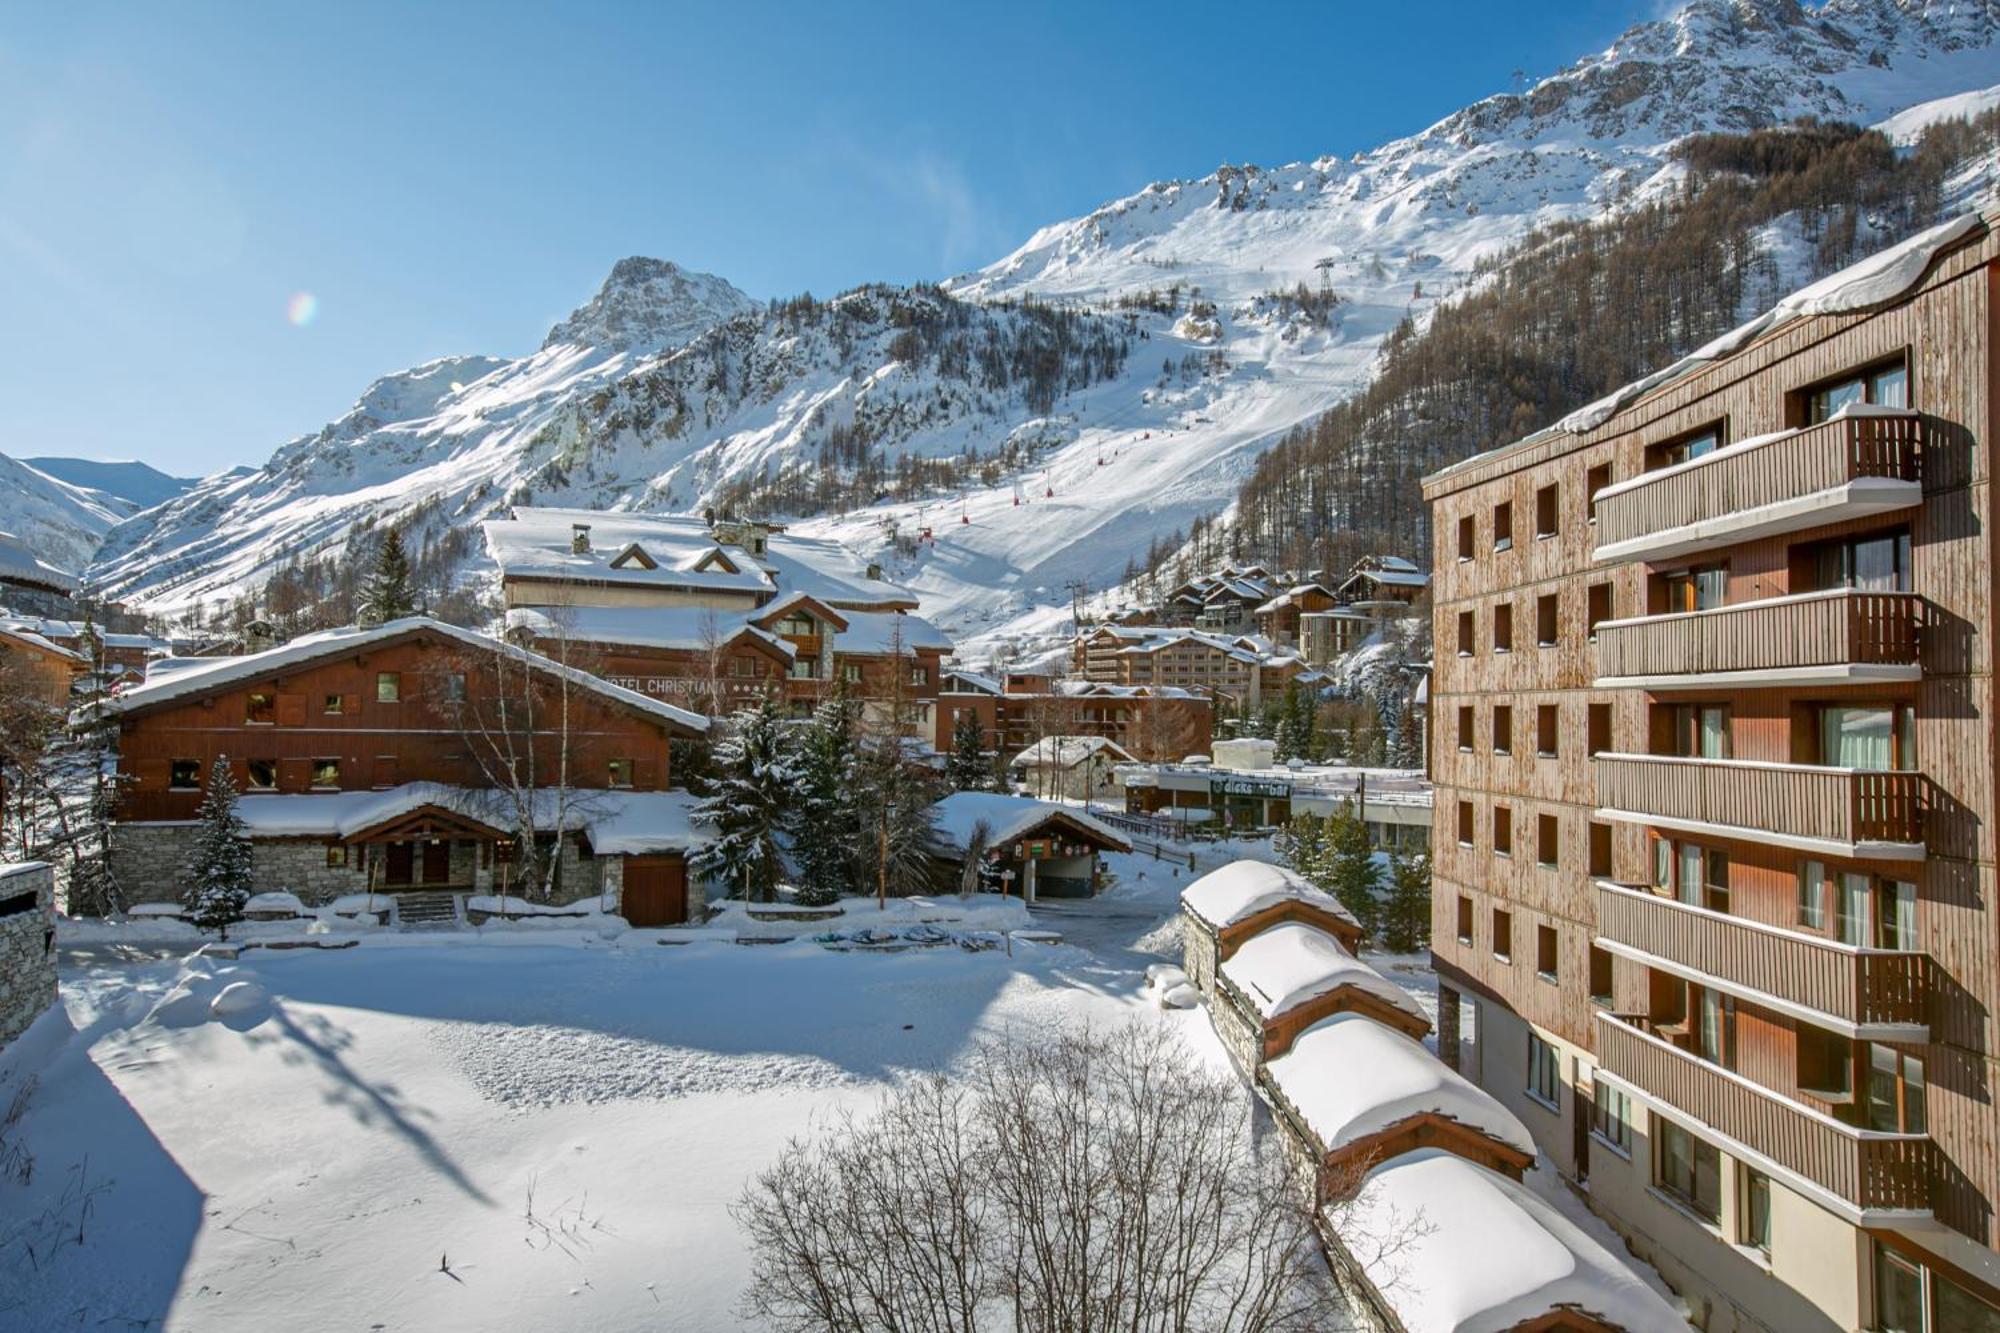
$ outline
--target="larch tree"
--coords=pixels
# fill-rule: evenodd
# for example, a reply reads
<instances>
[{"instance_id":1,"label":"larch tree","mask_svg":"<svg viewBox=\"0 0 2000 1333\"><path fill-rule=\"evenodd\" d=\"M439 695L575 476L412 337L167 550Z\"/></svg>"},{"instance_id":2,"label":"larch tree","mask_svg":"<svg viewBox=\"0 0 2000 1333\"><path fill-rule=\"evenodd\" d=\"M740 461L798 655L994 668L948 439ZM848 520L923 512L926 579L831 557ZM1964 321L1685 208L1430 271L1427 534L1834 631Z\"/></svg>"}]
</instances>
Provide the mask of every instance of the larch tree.
<instances>
[{"instance_id":1,"label":"larch tree","mask_svg":"<svg viewBox=\"0 0 2000 1333\"><path fill-rule=\"evenodd\" d=\"M182 900L191 921L201 929L215 929L225 940L228 926L242 920L252 881L252 854L248 831L238 811L238 794L226 755L217 757L211 767L206 788L197 816L195 844L188 862Z\"/></svg>"}]
</instances>

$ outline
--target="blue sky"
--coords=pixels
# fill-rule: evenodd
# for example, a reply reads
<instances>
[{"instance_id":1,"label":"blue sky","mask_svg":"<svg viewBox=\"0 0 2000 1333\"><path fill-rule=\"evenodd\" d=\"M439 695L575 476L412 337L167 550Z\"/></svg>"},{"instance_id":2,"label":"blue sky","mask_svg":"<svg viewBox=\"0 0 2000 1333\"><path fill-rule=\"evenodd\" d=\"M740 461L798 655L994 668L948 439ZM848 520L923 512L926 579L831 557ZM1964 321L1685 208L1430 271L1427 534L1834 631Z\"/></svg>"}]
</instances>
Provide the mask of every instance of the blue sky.
<instances>
[{"instance_id":1,"label":"blue sky","mask_svg":"<svg viewBox=\"0 0 2000 1333\"><path fill-rule=\"evenodd\" d=\"M1225 161L1272 164L1374 146L1597 48L1661 8L1657 0L1240 6L1225 4L737 4L718 5L31 5L0 17L0 303L10 330L0 362L0 452L140 459L184 475L263 461L276 445L343 412L375 375L447 353L521 354L594 289L618 257L641 252L721 274L757 297L947 276L997 259L1040 227L1167 177L1199 175ZM287 317L299 292L315 298L309 321Z\"/></svg>"}]
</instances>

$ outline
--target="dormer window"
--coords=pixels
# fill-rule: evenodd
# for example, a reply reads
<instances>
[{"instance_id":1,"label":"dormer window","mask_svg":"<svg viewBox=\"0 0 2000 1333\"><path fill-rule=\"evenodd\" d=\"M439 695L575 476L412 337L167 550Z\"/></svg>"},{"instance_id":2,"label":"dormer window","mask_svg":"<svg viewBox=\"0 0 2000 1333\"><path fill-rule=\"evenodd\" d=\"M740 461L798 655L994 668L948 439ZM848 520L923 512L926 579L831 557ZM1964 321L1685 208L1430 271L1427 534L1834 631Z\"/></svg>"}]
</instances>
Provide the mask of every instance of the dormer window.
<instances>
[{"instance_id":1,"label":"dormer window","mask_svg":"<svg viewBox=\"0 0 2000 1333\"><path fill-rule=\"evenodd\" d=\"M574 523L572 529L571 549L573 554L586 555L591 551L590 534L590 525L582 523Z\"/></svg>"},{"instance_id":2,"label":"dormer window","mask_svg":"<svg viewBox=\"0 0 2000 1333\"><path fill-rule=\"evenodd\" d=\"M659 564L637 542L627 545L610 563L610 567L614 569L640 568L646 570L656 570Z\"/></svg>"}]
</instances>

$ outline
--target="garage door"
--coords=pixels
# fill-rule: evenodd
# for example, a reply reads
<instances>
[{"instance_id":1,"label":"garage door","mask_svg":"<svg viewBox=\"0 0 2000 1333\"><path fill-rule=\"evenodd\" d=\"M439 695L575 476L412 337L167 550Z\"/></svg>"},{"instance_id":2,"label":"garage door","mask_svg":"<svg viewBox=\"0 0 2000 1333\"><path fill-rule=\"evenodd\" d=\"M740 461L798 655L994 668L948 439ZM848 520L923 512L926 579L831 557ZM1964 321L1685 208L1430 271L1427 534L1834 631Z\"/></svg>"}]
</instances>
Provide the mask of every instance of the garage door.
<instances>
[{"instance_id":1,"label":"garage door","mask_svg":"<svg viewBox=\"0 0 2000 1333\"><path fill-rule=\"evenodd\" d=\"M687 887L684 861L679 855L669 856L627 857L624 868L622 896L622 914L633 927L650 927L685 923L687 919Z\"/></svg>"}]
</instances>

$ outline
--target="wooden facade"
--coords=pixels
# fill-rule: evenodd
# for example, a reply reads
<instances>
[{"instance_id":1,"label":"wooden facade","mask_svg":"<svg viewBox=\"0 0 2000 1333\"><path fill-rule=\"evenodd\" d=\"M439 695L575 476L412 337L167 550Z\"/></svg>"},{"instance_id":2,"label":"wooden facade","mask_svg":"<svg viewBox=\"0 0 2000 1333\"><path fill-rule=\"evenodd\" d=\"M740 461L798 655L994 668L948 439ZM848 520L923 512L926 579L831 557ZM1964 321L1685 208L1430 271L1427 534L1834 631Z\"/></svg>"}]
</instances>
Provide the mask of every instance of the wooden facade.
<instances>
[{"instance_id":1,"label":"wooden facade","mask_svg":"<svg viewBox=\"0 0 2000 1333\"><path fill-rule=\"evenodd\" d=\"M1623 1169L1591 1127L1593 1085L1632 1095L1643 1105L1861 1227L1896 1227L1935 1217L1924 1246L1982 1299L2000 1303L2000 1001L1993 656L1995 378L2000 243L1983 224L1896 302L1863 312L1791 319L1732 354L1642 394L1590 429L1547 432L1431 477L1437 657L1430 696L1436 797L1433 950L1449 1006L1472 994L1562 1053L1562 1115L1535 1122L1554 1160L1572 1174ZM1884 371L1908 398L1816 422L1815 395L1823 386ZM1869 583L1829 581L1859 544L1899 552L1897 568ZM1851 718L1894 718L1880 755L1832 749ZM1857 1268L1847 1306L1813 1295L1833 1323L1867 1319L1868 1276ZM1694 463L1669 463L1673 444L1713 433L1724 447ZM1481 1064L1481 1081L1518 1098L1529 1072ZM1692 1249L1674 1257L1694 1283L1721 1281ZM1901 1120L1885 1131L1872 1101L1885 1085ZM1704 1013L1727 1030L1704 1046ZM1903 1072L1872 1082L1870 1059Z\"/></svg>"},{"instance_id":2,"label":"wooden facade","mask_svg":"<svg viewBox=\"0 0 2000 1333\"><path fill-rule=\"evenodd\" d=\"M1213 701L1183 691L1062 694L1053 692L997 694L977 689L948 689L937 696L933 745L941 753L950 751L961 714L970 713L980 727L983 747L996 754L1012 757L1047 736L1096 736L1112 741L1141 762L1174 762L1190 754L1206 753L1213 739Z\"/></svg>"}]
</instances>

